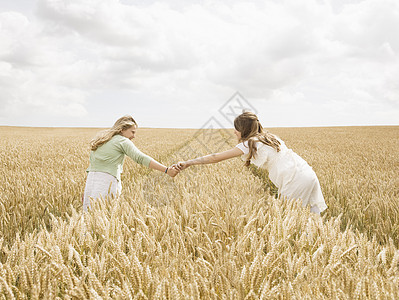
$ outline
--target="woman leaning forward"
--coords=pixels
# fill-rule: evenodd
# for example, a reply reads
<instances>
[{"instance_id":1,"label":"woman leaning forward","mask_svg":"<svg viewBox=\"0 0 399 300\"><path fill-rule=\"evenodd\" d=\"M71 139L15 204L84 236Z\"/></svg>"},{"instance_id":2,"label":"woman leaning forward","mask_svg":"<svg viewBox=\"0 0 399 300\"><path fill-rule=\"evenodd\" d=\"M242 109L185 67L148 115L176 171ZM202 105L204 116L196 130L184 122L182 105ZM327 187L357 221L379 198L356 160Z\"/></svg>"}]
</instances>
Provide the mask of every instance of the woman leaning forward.
<instances>
[{"instance_id":1,"label":"woman leaning forward","mask_svg":"<svg viewBox=\"0 0 399 300\"><path fill-rule=\"evenodd\" d=\"M128 156L137 163L158 171L163 172L172 177L176 176L180 172L175 166L167 167L142 152L136 147L132 141L135 136L138 127L136 121L130 116L125 116L118 119L111 128L98 133L96 137L91 141L90 164L87 170L87 177L83 200L83 208L85 212L90 206L91 199L113 195L115 196L120 194L122 189L121 180L121 174L123 170L123 164L125 156Z\"/></svg>"}]
</instances>

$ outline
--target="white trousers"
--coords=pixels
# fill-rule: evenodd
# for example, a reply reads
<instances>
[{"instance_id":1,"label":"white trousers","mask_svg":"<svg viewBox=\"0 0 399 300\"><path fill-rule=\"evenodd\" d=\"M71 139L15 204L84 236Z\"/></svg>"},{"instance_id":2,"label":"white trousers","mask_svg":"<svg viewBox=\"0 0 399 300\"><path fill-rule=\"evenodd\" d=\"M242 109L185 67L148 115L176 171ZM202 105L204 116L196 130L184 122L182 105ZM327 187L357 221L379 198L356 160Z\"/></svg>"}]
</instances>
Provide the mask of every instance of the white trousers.
<instances>
[{"instance_id":1,"label":"white trousers","mask_svg":"<svg viewBox=\"0 0 399 300\"><path fill-rule=\"evenodd\" d=\"M113 176L107 173L101 172L89 172L87 176L86 184L84 192L83 207L84 211L87 211L88 208L90 208L90 199L96 199L102 197L112 196L116 196L120 195L122 188L121 183Z\"/></svg>"}]
</instances>

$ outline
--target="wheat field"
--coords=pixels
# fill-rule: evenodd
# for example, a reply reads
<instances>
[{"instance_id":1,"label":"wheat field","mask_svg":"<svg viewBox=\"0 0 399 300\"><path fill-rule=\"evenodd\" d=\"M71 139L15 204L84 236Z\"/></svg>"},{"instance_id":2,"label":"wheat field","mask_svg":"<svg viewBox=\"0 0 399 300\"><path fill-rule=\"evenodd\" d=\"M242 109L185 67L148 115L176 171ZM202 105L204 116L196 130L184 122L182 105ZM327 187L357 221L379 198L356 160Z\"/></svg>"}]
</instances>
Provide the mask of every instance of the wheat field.
<instances>
[{"instance_id":1,"label":"wheat field","mask_svg":"<svg viewBox=\"0 0 399 300\"><path fill-rule=\"evenodd\" d=\"M311 165L318 175L328 208L319 218L292 200L275 198L276 191L264 171L245 167L239 158L212 165L189 168L173 179L126 159L122 179L123 190L120 198L100 199L92 203L92 208L87 214L82 214L82 199L89 153L88 143L99 128L41 128L1 127L0 252L0 299L399 299L399 126L384 127L274 128L269 130L278 135ZM211 151L227 149L236 143L230 130L199 131L192 129L138 129L135 144L144 152L166 165Z\"/></svg>"}]
</instances>

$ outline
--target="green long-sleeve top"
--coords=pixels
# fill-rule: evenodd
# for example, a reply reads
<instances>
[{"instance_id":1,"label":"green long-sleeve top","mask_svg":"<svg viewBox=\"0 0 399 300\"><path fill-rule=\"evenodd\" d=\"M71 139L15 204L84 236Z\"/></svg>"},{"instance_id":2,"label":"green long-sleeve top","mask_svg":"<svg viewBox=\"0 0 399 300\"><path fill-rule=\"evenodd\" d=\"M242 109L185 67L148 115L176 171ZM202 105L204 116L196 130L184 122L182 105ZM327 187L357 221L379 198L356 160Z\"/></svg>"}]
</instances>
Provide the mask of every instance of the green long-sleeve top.
<instances>
[{"instance_id":1,"label":"green long-sleeve top","mask_svg":"<svg viewBox=\"0 0 399 300\"><path fill-rule=\"evenodd\" d=\"M148 167L152 159L152 158L147 155L143 153L134 145L132 141L125 137L120 135L115 135L107 142L99 147L95 151L91 151L90 156L90 164L86 172L103 172L108 173L116 177L119 182L123 169L123 163L125 155L129 156L133 160L138 163Z\"/></svg>"}]
</instances>

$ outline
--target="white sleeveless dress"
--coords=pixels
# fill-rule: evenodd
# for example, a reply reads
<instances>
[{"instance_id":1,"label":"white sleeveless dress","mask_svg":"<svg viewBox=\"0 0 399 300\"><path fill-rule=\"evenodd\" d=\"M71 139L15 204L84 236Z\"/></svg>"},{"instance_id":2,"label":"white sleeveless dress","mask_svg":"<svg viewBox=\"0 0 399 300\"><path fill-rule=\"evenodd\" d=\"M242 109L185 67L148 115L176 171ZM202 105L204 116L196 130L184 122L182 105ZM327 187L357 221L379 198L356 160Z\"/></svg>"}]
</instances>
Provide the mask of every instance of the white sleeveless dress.
<instances>
[{"instance_id":1,"label":"white sleeveless dress","mask_svg":"<svg viewBox=\"0 0 399 300\"><path fill-rule=\"evenodd\" d=\"M281 143L279 153L273 148L260 142L256 142L257 152L256 156L251 159L251 162L258 167L268 170L270 179L277 188L280 196L286 197L292 199L301 199L303 207L309 205L312 211L318 213L324 211L327 207L323 196L318 178L312 168L308 165L306 161L286 146L282 140L278 139ZM249 154L248 141L236 145L243 153L242 158L245 162Z\"/></svg>"}]
</instances>

